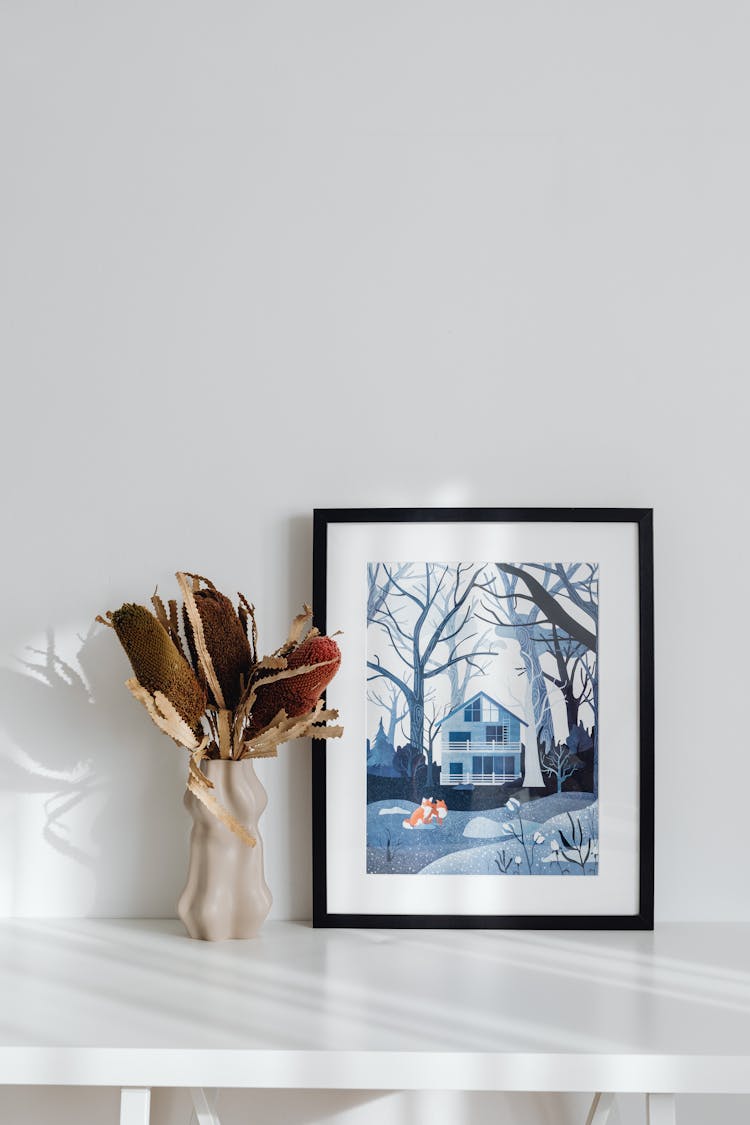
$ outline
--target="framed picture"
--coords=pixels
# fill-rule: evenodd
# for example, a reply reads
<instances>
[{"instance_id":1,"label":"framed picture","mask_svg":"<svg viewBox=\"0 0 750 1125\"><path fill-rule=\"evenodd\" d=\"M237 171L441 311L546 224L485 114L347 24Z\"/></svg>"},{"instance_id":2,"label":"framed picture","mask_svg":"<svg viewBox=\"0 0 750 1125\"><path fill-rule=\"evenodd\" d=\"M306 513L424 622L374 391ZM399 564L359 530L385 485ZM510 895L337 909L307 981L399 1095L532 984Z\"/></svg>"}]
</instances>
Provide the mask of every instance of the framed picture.
<instances>
[{"instance_id":1,"label":"framed picture","mask_svg":"<svg viewBox=\"0 0 750 1125\"><path fill-rule=\"evenodd\" d=\"M328 705L339 709L345 730L343 739L313 745L313 880L314 926L360 927L649 929L653 927L653 583L652 513L651 509L317 509L314 522L314 607L318 628L339 633L343 666L328 690Z\"/></svg>"}]
</instances>

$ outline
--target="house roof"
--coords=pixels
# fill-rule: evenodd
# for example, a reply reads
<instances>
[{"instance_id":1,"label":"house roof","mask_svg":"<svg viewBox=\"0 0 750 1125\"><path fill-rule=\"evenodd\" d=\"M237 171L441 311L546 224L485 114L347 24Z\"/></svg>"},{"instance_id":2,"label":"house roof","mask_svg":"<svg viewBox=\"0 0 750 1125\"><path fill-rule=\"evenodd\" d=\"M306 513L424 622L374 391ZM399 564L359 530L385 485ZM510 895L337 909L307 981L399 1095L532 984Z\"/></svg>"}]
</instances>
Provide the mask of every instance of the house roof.
<instances>
[{"instance_id":1,"label":"house roof","mask_svg":"<svg viewBox=\"0 0 750 1125\"><path fill-rule=\"evenodd\" d=\"M504 705L481 690L454 708L445 716L440 725L441 726L451 717L468 706L481 697L490 703L500 708L517 720L524 726L529 726L527 722L517 715Z\"/></svg>"}]
</instances>

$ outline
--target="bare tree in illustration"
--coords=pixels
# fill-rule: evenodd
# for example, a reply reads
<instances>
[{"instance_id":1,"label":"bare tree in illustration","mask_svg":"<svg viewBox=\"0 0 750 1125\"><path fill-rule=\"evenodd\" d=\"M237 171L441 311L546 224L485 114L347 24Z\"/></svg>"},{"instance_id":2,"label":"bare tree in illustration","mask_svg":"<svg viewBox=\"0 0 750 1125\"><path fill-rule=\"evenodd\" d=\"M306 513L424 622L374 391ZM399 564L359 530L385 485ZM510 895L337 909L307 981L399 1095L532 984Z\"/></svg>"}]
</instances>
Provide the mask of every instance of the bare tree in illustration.
<instances>
[{"instance_id":1,"label":"bare tree in illustration","mask_svg":"<svg viewBox=\"0 0 750 1125\"><path fill-rule=\"evenodd\" d=\"M476 672L481 668L478 657L495 655L490 649L474 651L469 644L478 637L471 620L476 596L490 585L484 575L485 566L425 563L407 565L396 569L385 563L374 579L383 596L375 599L371 622L380 629L385 654L376 653L368 661L369 681L388 680L401 691L409 712L409 744L420 752L424 749L425 707L426 692L433 680L458 665L473 665Z\"/></svg>"},{"instance_id":2,"label":"bare tree in illustration","mask_svg":"<svg viewBox=\"0 0 750 1125\"><path fill-rule=\"evenodd\" d=\"M499 577L503 584L503 594L494 586L482 601L482 611L478 616L502 630L510 629L519 645L522 662L521 674L526 676L531 705L529 718L533 716L535 736L527 743L524 777L524 783L533 786L543 786L540 757L544 747L554 745L554 728L545 678L541 665L536 632L539 613L538 606L532 605L527 612L521 612L516 594L517 578L500 571Z\"/></svg>"},{"instance_id":3,"label":"bare tree in illustration","mask_svg":"<svg viewBox=\"0 0 750 1125\"><path fill-rule=\"evenodd\" d=\"M536 746L527 747L526 776L528 785L534 775L540 778L539 767L559 778L560 771L568 778L571 764L580 769L581 762L570 749L573 760L558 763L548 684L557 688L564 702L569 735L578 728L580 708L587 703L595 717L597 701L596 666L596 633L598 610L598 568L593 564L520 564L496 563L496 568L501 587L496 586L483 598L481 616L500 630L510 629L520 647L523 665L521 670L528 680L536 733ZM544 657L551 657L553 662L545 666Z\"/></svg>"},{"instance_id":4,"label":"bare tree in illustration","mask_svg":"<svg viewBox=\"0 0 750 1125\"><path fill-rule=\"evenodd\" d=\"M569 735L578 727L580 707L588 703L593 719L594 775L598 774L598 678L597 661L598 591L599 567L592 563L564 563L524 564L520 566L504 563L496 563L499 572L517 577L529 593L520 596L536 605L541 616L536 619L541 627L535 640L555 658L557 677L545 671L546 678L560 690L565 704Z\"/></svg>"},{"instance_id":5,"label":"bare tree in illustration","mask_svg":"<svg viewBox=\"0 0 750 1125\"><path fill-rule=\"evenodd\" d=\"M545 748L541 755L541 767L546 774L555 778L557 793L562 792L563 783L582 767L582 763L565 743L557 743L549 748Z\"/></svg>"},{"instance_id":6,"label":"bare tree in illustration","mask_svg":"<svg viewBox=\"0 0 750 1125\"><path fill-rule=\"evenodd\" d=\"M395 747L398 727L408 714L408 707L404 705L401 689L391 681L384 681L381 691L368 690L367 695L368 701L381 709L387 716L387 724L384 728L388 742Z\"/></svg>"},{"instance_id":7,"label":"bare tree in illustration","mask_svg":"<svg viewBox=\"0 0 750 1125\"><path fill-rule=\"evenodd\" d=\"M451 709L450 703L438 708L433 698L425 709L426 742L425 746L427 758L427 786L437 785L436 773L434 761L434 748L440 732L441 724Z\"/></svg>"},{"instance_id":8,"label":"bare tree in illustration","mask_svg":"<svg viewBox=\"0 0 750 1125\"><path fill-rule=\"evenodd\" d=\"M382 563L368 563L368 598L367 617L368 623L376 620L376 615L387 597L393 580L386 564ZM400 578L409 570L409 564L399 564L393 573L396 579Z\"/></svg>"}]
</instances>

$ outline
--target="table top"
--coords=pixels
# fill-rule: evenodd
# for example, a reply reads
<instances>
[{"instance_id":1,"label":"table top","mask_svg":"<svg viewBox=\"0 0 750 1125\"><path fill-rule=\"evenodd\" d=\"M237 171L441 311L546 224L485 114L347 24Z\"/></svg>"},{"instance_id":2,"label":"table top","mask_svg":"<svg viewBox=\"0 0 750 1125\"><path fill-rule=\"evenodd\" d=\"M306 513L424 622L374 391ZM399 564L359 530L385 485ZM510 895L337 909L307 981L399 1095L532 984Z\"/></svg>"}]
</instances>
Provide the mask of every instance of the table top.
<instances>
[{"instance_id":1,"label":"table top","mask_svg":"<svg viewBox=\"0 0 750 1125\"><path fill-rule=\"evenodd\" d=\"M0 923L0 1082L113 1085L407 1089L601 1090L750 1093L750 925L664 925L654 932L313 930L307 923L269 923L255 941L214 944L188 940L179 922L168 920L15 920Z\"/></svg>"}]
</instances>

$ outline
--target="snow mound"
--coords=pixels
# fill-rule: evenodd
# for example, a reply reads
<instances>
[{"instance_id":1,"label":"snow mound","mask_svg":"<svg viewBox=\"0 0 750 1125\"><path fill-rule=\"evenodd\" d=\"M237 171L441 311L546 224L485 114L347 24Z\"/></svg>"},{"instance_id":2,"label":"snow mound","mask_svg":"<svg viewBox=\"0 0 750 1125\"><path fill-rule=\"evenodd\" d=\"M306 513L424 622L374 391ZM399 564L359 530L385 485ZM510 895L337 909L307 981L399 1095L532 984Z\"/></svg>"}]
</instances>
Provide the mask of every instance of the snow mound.
<instances>
[{"instance_id":1,"label":"snow mound","mask_svg":"<svg viewBox=\"0 0 750 1125\"><path fill-rule=\"evenodd\" d=\"M500 823L487 817L479 816L470 820L466 825L463 832L463 837L485 839L496 838L503 835L502 827Z\"/></svg>"},{"instance_id":2,"label":"snow mound","mask_svg":"<svg viewBox=\"0 0 750 1125\"><path fill-rule=\"evenodd\" d=\"M585 807L571 812L574 827L579 825L583 834L583 845L585 849L587 838L598 838L598 800ZM566 813L552 817L545 822L544 828L545 832L562 831L570 840L572 833L570 818Z\"/></svg>"},{"instance_id":3,"label":"snow mound","mask_svg":"<svg viewBox=\"0 0 750 1125\"><path fill-rule=\"evenodd\" d=\"M412 809L407 809L400 806L394 806L390 807L381 807L378 811L378 815L399 815L407 817L411 815Z\"/></svg>"},{"instance_id":4,"label":"snow mound","mask_svg":"<svg viewBox=\"0 0 750 1125\"><path fill-rule=\"evenodd\" d=\"M522 806L524 820L533 818L539 822L543 822L568 812L574 813L584 809L593 804L596 798L593 793L567 792L559 794L553 794L543 798L533 799Z\"/></svg>"}]
</instances>

